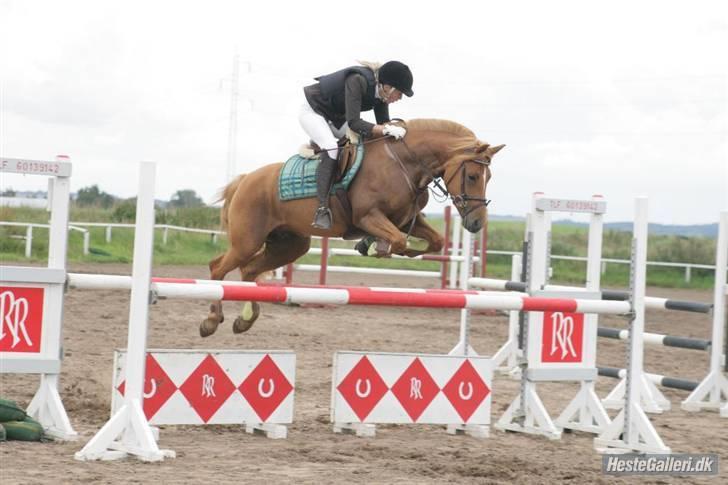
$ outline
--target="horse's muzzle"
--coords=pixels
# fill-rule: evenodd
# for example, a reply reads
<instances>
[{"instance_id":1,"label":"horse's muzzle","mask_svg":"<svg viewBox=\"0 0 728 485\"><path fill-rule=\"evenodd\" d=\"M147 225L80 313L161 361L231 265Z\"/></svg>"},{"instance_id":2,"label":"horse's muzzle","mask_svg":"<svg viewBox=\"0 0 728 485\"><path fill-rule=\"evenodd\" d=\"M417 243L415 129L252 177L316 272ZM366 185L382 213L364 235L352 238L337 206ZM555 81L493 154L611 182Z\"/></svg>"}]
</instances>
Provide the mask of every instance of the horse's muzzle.
<instances>
[{"instance_id":1,"label":"horse's muzzle","mask_svg":"<svg viewBox=\"0 0 728 485\"><path fill-rule=\"evenodd\" d=\"M483 219L479 217L475 217L471 218L469 214L465 218L463 222L463 227L471 233L475 233L479 231L483 226Z\"/></svg>"}]
</instances>

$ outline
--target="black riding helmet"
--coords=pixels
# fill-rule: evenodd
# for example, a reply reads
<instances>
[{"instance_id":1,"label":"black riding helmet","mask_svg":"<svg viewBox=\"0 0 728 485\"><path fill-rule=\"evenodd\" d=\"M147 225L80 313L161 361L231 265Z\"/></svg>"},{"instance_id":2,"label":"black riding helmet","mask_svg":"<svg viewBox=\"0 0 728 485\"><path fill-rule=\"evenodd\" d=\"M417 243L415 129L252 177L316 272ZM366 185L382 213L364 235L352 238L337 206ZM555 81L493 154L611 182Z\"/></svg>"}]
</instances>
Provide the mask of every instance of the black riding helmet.
<instances>
[{"instance_id":1,"label":"black riding helmet","mask_svg":"<svg viewBox=\"0 0 728 485\"><path fill-rule=\"evenodd\" d=\"M398 61L388 61L379 68L378 75L378 79L380 83L389 85L394 87L410 98L413 94L412 88L413 80L413 76L408 66Z\"/></svg>"}]
</instances>

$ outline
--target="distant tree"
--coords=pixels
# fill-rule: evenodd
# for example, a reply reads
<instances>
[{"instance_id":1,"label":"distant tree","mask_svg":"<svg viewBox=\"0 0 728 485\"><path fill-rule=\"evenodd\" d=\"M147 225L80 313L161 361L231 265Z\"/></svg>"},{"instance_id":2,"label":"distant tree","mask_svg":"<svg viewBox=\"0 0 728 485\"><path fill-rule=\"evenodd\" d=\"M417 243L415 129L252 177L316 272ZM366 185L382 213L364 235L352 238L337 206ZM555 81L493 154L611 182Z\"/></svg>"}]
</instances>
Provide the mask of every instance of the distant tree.
<instances>
[{"instance_id":1,"label":"distant tree","mask_svg":"<svg viewBox=\"0 0 728 485\"><path fill-rule=\"evenodd\" d=\"M184 208L201 207L205 205L202 199L198 197L195 191L190 189L186 189L184 190L179 190L174 193L170 201L170 207L177 208Z\"/></svg>"},{"instance_id":2,"label":"distant tree","mask_svg":"<svg viewBox=\"0 0 728 485\"><path fill-rule=\"evenodd\" d=\"M1 196L10 197L15 197L17 192L10 187L9 187L0 194Z\"/></svg>"},{"instance_id":3,"label":"distant tree","mask_svg":"<svg viewBox=\"0 0 728 485\"><path fill-rule=\"evenodd\" d=\"M98 185L93 185L79 189L77 193L76 202L79 206L92 206L104 208L110 208L114 204L115 198L111 195L99 189Z\"/></svg>"},{"instance_id":4,"label":"distant tree","mask_svg":"<svg viewBox=\"0 0 728 485\"><path fill-rule=\"evenodd\" d=\"M111 217L113 221L126 223L127 222L134 222L136 214L136 198L129 198L131 199L126 199L117 203L115 206Z\"/></svg>"}]
</instances>

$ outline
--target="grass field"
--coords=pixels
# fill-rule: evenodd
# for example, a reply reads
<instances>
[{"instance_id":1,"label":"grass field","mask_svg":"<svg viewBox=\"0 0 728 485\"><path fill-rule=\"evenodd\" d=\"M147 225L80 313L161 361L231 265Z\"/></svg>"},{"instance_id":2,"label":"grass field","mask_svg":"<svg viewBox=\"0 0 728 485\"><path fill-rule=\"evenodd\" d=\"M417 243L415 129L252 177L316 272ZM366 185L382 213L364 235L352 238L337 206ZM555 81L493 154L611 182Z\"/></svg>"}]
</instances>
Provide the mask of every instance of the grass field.
<instances>
[{"instance_id":1,"label":"grass field","mask_svg":"<svg viewBox=\"0 0 728 485\"><path fill-rule=\"evenodd\" d=\"M156 232L154 264L205 265L215 256L225 250L227 242L223 235L214 243L210 235L185 233L170 230L166 244L162 244L162 230ZM90 254L83 255L83 236L74 230L69 233L69 261L104 262L131 262L134 232L130 229L114 228L110 243L105 242L105 228L90 228ZM715 240L700 237L650 236L648 260L653 261L704 264L714 264ZM693 269L690 284L684 281L684 269L649 266L648 271L648 285L668 287L712 288L714 275L712 270ZM200 208L158 212L156 222L197 228L216 229L220 222L215 208ZM585 256L587 247L587 230L583 227L554 225L552 239L552 255ZM409 260L335 256L329 259L329 265L411 269L439 271L440 263ZM489 248L495 250L520 251L524 229L524 222L492 221L489 226ZM0 227L0 258L4 264L24 262L24 228ZM128 207L107 210L73 208L71 215L71 221L108 222L133 222L133 207ZM631 232L605 231L603 241L603 257L628 260L631 243ZM584 283L585 262L552 260L553 282L568 283ZM42 210L25 208L17 209L2 208L0 212L0 220L9 221L48 223L48 213ZM629 265L609 263L602 277L602 284L607 287L627 287L629 277ZM487 277L508 278L510 274L510 255L488 255ZM35 228L31 261L44 261L47 255L48 230ZM307 255L300 259L300 263L315 264L321 259L316 255ZM431 217L430 222L441 230L444 224L441 218ZM331 246L352 247L352 243L334 241Z\"/></svg>"}]
</instances>

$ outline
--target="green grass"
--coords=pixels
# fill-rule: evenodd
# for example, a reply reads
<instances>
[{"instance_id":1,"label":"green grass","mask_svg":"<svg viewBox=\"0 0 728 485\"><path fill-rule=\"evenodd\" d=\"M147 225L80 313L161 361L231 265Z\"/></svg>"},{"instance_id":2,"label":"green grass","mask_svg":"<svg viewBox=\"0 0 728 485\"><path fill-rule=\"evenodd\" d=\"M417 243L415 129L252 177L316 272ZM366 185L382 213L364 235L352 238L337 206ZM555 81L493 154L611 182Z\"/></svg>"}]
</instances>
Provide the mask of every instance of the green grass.
<instances>
[{"instance_id":1,"label":"green grass","mask_svg":"<svg viewBox=\"0 0 728 485\"><path fill-rule=\"evenodd\" d=\"M209 235L169 231L167 244L162 244L162 229L155 233L154 264L205 265L213 258L225 250L227 242L223 235L215 244ZM83 242L82 233L70 231L68 258L70 262L128 263L132 261L133 241L133 230L124 228L114 228L111 243L105 242L105 227L90 228L90 255L82 255ZM715 240L697 237L650 236L648 259L654 261L706 264L714 264ZM712 288L714 275L711 270L692 269L691 283L684 282L684 268L667 268L651 266L648 270L648 284L656 286L690 288ZM398 259L380 259L355 256L335 256L329 259L329 265L440 271L440 263ZM217 211L211 208L158 211L157 222L162 223L202 228L217 228L219 224ZM586 256L587 242L587 230L580 226L553 226L552 253L557 255ZM489 247L498 250L521 251L524 222L494 221L489 224ZM25 228L0 227L0 261L23 264L25 241L12 237L25 235ZM604 231L603 252L605 258L629 259L632 235L626 232ZM108 221L131 222L128 206L122 211L115 209L72 209L71 220L78 221L101 222ZM552 260L553 282L584 284L586 262ZM15 209L2 208L0 212L0 219L9 221L48 223L48 213L42 210L25 208ZM609 263L601 283L606 287L628 287L629 265ZM510 277L510 255L488 255L487 277L506 279ZM48 250L48 230L35 228L31 262L45 262ZM298 261L305 264L316 264L321 260L319 255L306 255ZM441 231L444 225L442 218L429 217L430 223ZM332 247L352 247L352 242L332 241Z\"/></svg>"}]
</instances>

